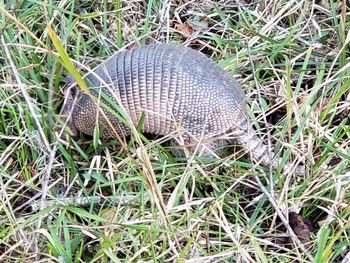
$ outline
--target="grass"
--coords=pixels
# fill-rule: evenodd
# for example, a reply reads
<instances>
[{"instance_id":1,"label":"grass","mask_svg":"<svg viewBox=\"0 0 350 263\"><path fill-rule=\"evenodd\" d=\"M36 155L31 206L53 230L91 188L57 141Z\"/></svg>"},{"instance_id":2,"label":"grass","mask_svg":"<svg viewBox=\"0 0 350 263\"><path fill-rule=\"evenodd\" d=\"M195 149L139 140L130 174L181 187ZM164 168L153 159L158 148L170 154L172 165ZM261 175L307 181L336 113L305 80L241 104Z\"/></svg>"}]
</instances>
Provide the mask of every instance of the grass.
<instances>
[{"instance_id":1,"label":"grass","mask_svg":"<svg viewBox=\"0 0 350 263\"><path fill-rule=\"evenodd\" d=\"M349 56L349 10L346 1L242 1L239 6L236 1L74 1L33 1L0 0L0 27L2 38L0 47L0 262L134 262L138 261L213 262L348 262L350 258L350 187ZM209 167L199 160L193 162L173 157L168 148L159 144L163 138L148 139L136 131L121 151L115 141L102 141L81 136L79 140L60 140L54 128L63 102L62 88L68 69L77 78L90 69L118 50L149 43L166 41L186 44L206 54L239 80L247 96L249 116L259 134L268 133L283 162L306 163L306 172L301 176L291 173L283 175L253 166L238 146L226 159L214 160ZM281 216L288 217L288 212L295 212L315 225L310 239L304 244L297 238L291 239Z\"/></svg>"}]
</instances>

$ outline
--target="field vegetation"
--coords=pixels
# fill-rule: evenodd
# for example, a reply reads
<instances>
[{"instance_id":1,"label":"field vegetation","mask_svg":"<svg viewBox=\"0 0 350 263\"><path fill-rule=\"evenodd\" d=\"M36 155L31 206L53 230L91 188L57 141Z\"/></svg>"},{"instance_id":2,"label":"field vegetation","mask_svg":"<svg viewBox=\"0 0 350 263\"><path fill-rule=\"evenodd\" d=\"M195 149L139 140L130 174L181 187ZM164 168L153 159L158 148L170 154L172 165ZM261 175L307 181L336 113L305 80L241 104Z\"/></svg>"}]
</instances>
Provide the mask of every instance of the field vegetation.
<instances>
[{"instance_id":1,"label":"field vegetation","mask_svg":"<svg viewBox=\"0 0 350 263\"><path fill-rule=\"evenodd\" d=\"M0 0L0 262L342 262L350 262L350 122L349 1L307 0L272 0L260 1L238 0L201 0L197 1L171 0L108 0L89 1L67 0ZM253 164L240 146L231 146L226 157L205 162L194 156L179 159L172 155L170 147L163 143L167 138L145 136L135 132L121 148L116 140L105 140L80 134L79 138L64 137L59 115L63 102L63 89L68 71L80 82L85 73L113 53L150 43L180 43L191 47L209 56L240 82L247 97L247 108L253 126L265 141L270 141L281 160L278 170ZM306 165L303 174L298 174L292 169L284 175L281 171L287 161L295 166Z\"/></svg>"}]
</instances>

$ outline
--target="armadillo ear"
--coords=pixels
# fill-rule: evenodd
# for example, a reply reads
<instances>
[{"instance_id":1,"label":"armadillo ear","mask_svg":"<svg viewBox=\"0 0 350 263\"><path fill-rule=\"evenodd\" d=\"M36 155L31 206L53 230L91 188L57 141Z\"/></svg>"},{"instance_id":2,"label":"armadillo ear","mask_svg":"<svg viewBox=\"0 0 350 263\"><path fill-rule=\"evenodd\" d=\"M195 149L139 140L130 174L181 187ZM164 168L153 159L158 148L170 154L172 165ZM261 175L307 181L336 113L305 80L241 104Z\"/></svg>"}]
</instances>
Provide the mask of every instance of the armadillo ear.
<instances>
[{"instance_id":1,"label":"armadillo ear","mask_svg":"<svg viewBox=\"0 0 350 263\"><path fill-rule=\"evenodd\" d=\"M78 89L73 77L69 74L68 74L66 78L67 79L67 83L62 87L62 91L64 96L64 100L62 108L60 114L66 115L70 110L74 110L71 108L74 108L77 95L78 95Z\"/></svg>"},{"instance_id":2,"label":"armadillo ear","mask_svg":"<svg viewBox=\"0 0 350 263\"><path fill-rule=\"evenodd\" d=\"M77 94L78 91L75 79L74 78L71 74L68 73L66 77L66 83L63 87L62 85L62 91L64 95L65 98L73 99Z\"/></svg>"},{"instance_id":3,"label":"armadillo ear","mask_svg":"<svg viewBox=\"0 0 350 263\"><path fill-rule=\"evenodd\" d=\"M73 137L77 137L78 133L78 131L76 127L72 118L72 116L76 102L78 97L77 96L78 89L77 88L76 83L72 82L71 83L67 83L63 88L64 100L63 105L59 114L61 119L65 125L65 126L69 128L68 131L63 132L63 137L61 136L63 138L68 134L69 134Z\"/></svg>"},{"instance_id":4,"label":"armadillo ear","mask_svg":"<svg viewBox=\"0 0 350 263\"><path fill-rule=\"evenodd\" d=\"M71 98L75 96L77 91L75 85L76 87L76 82L71 74L68 73L65 79L65 84L61 86L61 90L64 95L65 98L69 97Z\"/></svg>"},{"instance_id":5,"label":"armadillo ear","mask_svg":"<svg viewBox=\"0 0 350 263\"><path fill-rule=\"evenodd\" d=\"M70 85L76 82L73 76L69 73L68 73L66 77L66 82L69 86Z\"/></svg>"}]
</instances>

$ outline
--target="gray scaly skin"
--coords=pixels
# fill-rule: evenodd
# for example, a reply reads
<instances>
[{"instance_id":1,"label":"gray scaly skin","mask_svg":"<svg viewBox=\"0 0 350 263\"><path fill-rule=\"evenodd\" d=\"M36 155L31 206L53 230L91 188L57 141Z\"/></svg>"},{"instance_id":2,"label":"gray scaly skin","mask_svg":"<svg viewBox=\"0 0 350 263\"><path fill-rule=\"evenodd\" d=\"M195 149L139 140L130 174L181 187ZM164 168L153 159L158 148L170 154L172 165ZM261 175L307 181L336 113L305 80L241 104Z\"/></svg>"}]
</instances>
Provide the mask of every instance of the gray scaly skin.
<instances>
[{"instance_id":1,"label":"gray scaly skin","mask_svg":"<svg viewBox=\"0 0 350 263\"><path fill-rule=\"evenodd\" d=\"M231 76L203 54L181 45L153 44L117 53L98 66L87 76L91 94L108 107L112 108L111 100L121 104L135 127L139 123L142 113L144 114L143 132L161 135L170 135L178 141L183 141L188 149L193 152L200 140L201 144L198 149L202 150L202 155L209 155L214 152L219 145L224 145L234 139L245 148L255 162L260 162L266 165L277 165L268 148L256 134L249 124L246 111L245 96L238 82ZM70 111L72 117L68 124L72 131L79 131L89 135L93 134L95 125L98 124L101 135L106 138L113 137L112 130L107 123L106 116L119 135L126 136L130 134L130 129L120 121L105 107L101 107L104 114L101 114L90 96L76 88L71 92L66 93L67 98L61 114L67 116ZM106 100L101 93L105 94L110 100Z\"/></svg>"}]
</instances>

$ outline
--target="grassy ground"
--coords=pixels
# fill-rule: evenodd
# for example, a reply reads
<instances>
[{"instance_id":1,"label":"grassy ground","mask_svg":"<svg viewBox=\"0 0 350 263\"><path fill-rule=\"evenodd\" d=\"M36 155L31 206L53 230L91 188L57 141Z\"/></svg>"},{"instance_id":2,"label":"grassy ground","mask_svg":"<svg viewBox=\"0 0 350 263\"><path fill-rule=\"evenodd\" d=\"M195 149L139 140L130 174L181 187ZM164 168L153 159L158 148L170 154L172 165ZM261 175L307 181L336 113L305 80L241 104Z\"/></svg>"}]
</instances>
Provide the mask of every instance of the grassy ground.
<instances>
[{"instance_id":1,"label":"grassy ground","mask_svg":"<svg viewBox=\"0 0 350 263\"><path fill-rule=\"evenodd\" d=\"M134 262L138 261L221 262L350 262L350 175L349 168L350 136L349 116L350 102L348 61L350 34L346 1L182 1L118 1L74 1L0 0L0 77L0 262ZM305 162L306 170L304 175L284 174L253 166L240 148L236 147L227 158L215 162L211 166L172 157L168 149L159 145L159 137L151 141L143 140L144 148L140 149L133 139L127 146L129 150L120 152L115 141L101 141L84 138L66 141L58 138L54 128L63 99L61 89L65 82L67 59L58 57L60 43L79 70L82 65L94 66L117 50L154 42L169 42L184 43L210 56L240 81L247 96L249 113L256 129L261 133L269 133L277 152L293 163Z\"/></svg>"}]
</instances>

